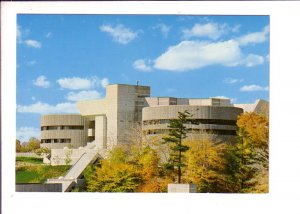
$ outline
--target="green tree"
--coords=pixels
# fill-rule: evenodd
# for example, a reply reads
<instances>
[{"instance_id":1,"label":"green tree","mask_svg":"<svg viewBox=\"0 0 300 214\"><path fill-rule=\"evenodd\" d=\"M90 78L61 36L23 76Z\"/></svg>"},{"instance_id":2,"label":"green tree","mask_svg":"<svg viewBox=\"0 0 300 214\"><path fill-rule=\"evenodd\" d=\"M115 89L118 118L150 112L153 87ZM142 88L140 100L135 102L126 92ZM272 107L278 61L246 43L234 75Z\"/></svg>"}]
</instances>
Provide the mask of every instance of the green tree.
<instances>
[{"instance_id":1,"label":"green tree","mask_svg":"<svg viewBox=\"0 0 300 214\"><path fill-rule=\"evenodd\" d=\"M169 128L171 128L169 132L168 136L163 138L163 143L167 143L170 147L171 150L169 163L166 167L173 169L177 169L177 182L181 184L182 169L185 165L183 162L183 153L187 151L189 147L185 145L183 145L183 141L187 136L187 132L188 130L184 124L185 124L190 121L191 114L186 110L183 112L178 112L178 119L174 119L170 120Z\"/></svg>"},{"instance_id":2,"label":"green tree","mask_svg":"<svg viewBox=\"0 0 300 214\"><path fill-rule=\"evenodd\" d=\"M258 114L251 112L253 113L245 113L239 116L237 123L238 129L237 136L238 134L237 143L233 144L229 144L227 149L228 171L230 175L230 182L235 192L268 192L268 167L269 169L268 157L269 125L267 117Z\"/></svg>"},{"instance_id":3,"label":"green tree","mask_svg":"<svg viewBox=\"0 0 300 214\"><path fill-rule=\"evenodd\" d=\"M26 152L30 152L40 148L40 142L37 138L33 137L31 137L28 142L28 143L25 147Z\"/></svg>"}]
</instances>

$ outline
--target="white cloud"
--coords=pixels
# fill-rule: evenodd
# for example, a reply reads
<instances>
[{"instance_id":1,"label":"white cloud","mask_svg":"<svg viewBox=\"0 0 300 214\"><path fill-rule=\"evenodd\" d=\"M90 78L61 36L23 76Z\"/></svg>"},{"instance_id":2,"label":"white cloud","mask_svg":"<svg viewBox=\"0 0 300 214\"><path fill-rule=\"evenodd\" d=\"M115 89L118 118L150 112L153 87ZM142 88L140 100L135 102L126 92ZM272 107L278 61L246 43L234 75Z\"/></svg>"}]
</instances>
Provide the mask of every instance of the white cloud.
<instances>
[{"instance_id":1,"label":"white cloud","mask_svg":"<svg viewBox=\"0 0 300 214\"><path fill-rule=\"evenodd\" d=\"M22 33L21 26L17 25L17 34L16 32L17 36L17 42L20 43L21 43L22 39Z\"/></svg>"},{"instance_id":2,"label":"white cloud","mask_svg":"<svg viewBox=\"0 0 300 214\"><path fill-rule=\"evenodd\" d=\"M73 77L71 78L63 78L59 79L56 81L60 86L61 88L73 90L77 90L90 89L99 85L99 80L97 77L93 77L89 79L87 78Z\"/></svg>"},{"instance_id":3,"label":"white cloud","mask_svg":"<svg viewBox=\"0 0 300 214\"><path fill-rule=\"evenodd\" d=\"M138 34L138 33L131 30L132 29L127 28L122 25L118 25L114 27L110 25L103 25L99 27L102 32L105 32L112 36L114 41L119 43L122 44L126 44L137 38Z\"/></svg>"},{"instance_id":4,"label":"white cloud","mask_svg":"<svg viewBox=\"0 0 300 214\"><path fill-rule=\"evenodd\" d=\"M15 30L17 30L16 35L17 33L17 42L20 44L24 43L23 42L23 38L28 36L28 35L30 31L29 29L25 29L23 28L19 25L17 25L17 29Z\"/></svg>"},{"instance_id":5,"label":"white cloud","mask_svg":"<svg viewBox=\"0 0 300 214\"><path fill-rule=\"evenodd\" d=\"M241 79L227 78L224 80L225 83L232 84L240 82L243 82L245 80Z\"/></svg>"},{"instance_id":6,"label":"white cloud","mask_svg":"<svg viewBox=\"0 0 300 214\"><path fill-rule=\"evenodd\" d=\"M242 82L245 80L243 79L230 78L226 78L225 80L224 78L224 82L228 84L232 84Z\"/></svg>"},{"instance_id":7,"label":"white cloud","mask_svg":"<svg viewBox=\"0 0 300 214\"><path fill-rule=\"evenodd\" d=\"M262 56L257 55L253 54L249 54L244 60L242 60L241 64L245 64L248 67L252 67L257 65L265 63L264 62L264 57Z\"/></svg>"},{"instance_id":8,"label":"white cloud","mask_svg":"<svg viewBox=\"0 0 300 214\"><path fill-rule=\"evenodd\" d=\"M48 88L50 85L50 83L45 76L42 75L36 78L38 79L34 80L33 79L33 84L40 87L44 88Z\"/></svg>"},{"instance_id":9,"label":"white cloud","mask_svg":"<svg viewBox=\"0 0 300 214\"><path fill-rule=\"evenodd\" d=\"M242 87L241 86L240 91L246 92L255 91L268 91L269 89L267 86L265 87L257 85L246 85Z\"/></svg>"},{"instance_id":10,"label":"white cloud","mask_svg":"<svg viewBox=\"0 0 300 214\"><path fill-rule=\"evenodd\" d=\"M196 69L215 64L219 64L227 66L231 66L236 63L240 61L242 56L241 51L237 42L233 40L227 40L229 41L211 43L195 41L182 41L177 45L169 47L168 50L156 59L154 67L158 69L173 71L184 71Z\"/></svg>"},{"instance_id":11,"label":"white cloud","mask_svg":"<svg viewBox=\"0 0 300 214\"><path fill-rule=\"evenodd\" d=\"M159 24L155 26L154 25L153 29L159 29L165 38L167 38L170 30L171 28L171 27L164 24Z\"/></svg>"},{"instance_id":12,"label":"white cloud","mask_svg":"<svg viewBox=\"0 0 300 214\"><path fill-rule=\"evenodd\" d=\"M28 142L28 140L32 137L34 137L38 139L40 138L40 129L33 127L19 127L21 128L17 128L16 132L17 138L18 139L22 142Z\"/></svg>"},{"instance_id":13,"label":"white cloud","mask_svg":"<svg viewBox=\"0 0 300 214\"><path fill-rule=\"evenodd\" d=\"M30 60L32 61L28 61L27 64L28 65L34 65L38 62L35 60Z\"/></svg>"},{"instance_id":14,"label":"white cloud","mask_svg":"<svg viewBox=\"0 0 300 214\"><path fill-rule=\"evenodd\" d=\"M25 40L24 43L26 46L36 48L41 48L42 46L43 45L39 42L38 41L29 39L30 40Z\"/></svg>"},{"instance_id":15,"label":"white cloud","mask_svg":"<svg viewBox=\"0 0 300 214\"><path fill-rule=\"evenodd\" d=\"M51 105L46 103L39 102L29 105L17 105L17 112L22 113L31 113L40 114L67 113L79 113L75 103L65 102L67 103L59 103L55 105Z\"/></svg>"},{"instance_id":16,"label":"white cloud","mask_svg":"<svg viewBox=\"0 0 300 214\"><path fill-rule=\"evenodd\" d=\"M99 82L101 82L101 86L104 88L106 88L106 87L109 83L109 82L108 78L104 78Z\"/></svg>"},{"instance_id":17,"label":"white cloud","mask_svg":"<svg viewBox=\"0 0 300 214\"><path fill-rule=\"evenodd\" d=\"M77 101L86 100L97 99L101 97L101 94L98 92L94 90L89 90L91 91L81 91L77 93L75 92L69 92L67 96L67 100L72 101Z\"/></svg>"},{"instance_id":18,"label":"white cloud","mask_svg":"<svg viewBox=\"0 0 300 214\"><path fill-rule=\"evenodd\" d=\"M138 70L148 72L152 70L151 66L146 65L146 61L142 59L137 59L139 60L135 60L133 64L133 67ZM148 61L148 65L150 63L149 59Z\"/></svg>"},{"instance_id":19,"label":"white cloud","mask_svg":"<svg viewBox=\"0 0 300 214\"><path fill-rule=\"evenodd\" d=\"M265 26L263 30L260 32L250 33L243 36L237 39L238 43L242 46L250 44L260 43L264 42L268 39L269 31L270 31L269 26Z\"/></svg>"},{"instance_id":20,"label":"white cloud","mask_svg":"<svg viewBox=\"0 0 300 214\"><path fill-rule=\"evenodd\" d=\"M33 95L31 98L34 102L36 99Z\"/></svg>"},{"instance_id":21,"label":"white cloud","mask_svg":"<svg viewBox=\"0 0 300 214\"><path fill-rule=\"evenodd\" d=\"M194 25L191 29L185 29L182 31L183 35L184 38L199 37L207 37L214 40L218 39L223 35L229 32L238 32L240 26L238 25L237 25L232 28L230 27L226 24L221 24L210 22L208 23L202 24L198 23Z\"/></svg>"},{"instance_id":22,"label":"white cloud","mask_svg":"<svg viewBox=\"0 0 300 214\"><path fill-rule=\"evenodd\" d=\"M52 32L48 32L45 37L47 38L51 38L53 36Z\"/></svg>"}]
</instances>

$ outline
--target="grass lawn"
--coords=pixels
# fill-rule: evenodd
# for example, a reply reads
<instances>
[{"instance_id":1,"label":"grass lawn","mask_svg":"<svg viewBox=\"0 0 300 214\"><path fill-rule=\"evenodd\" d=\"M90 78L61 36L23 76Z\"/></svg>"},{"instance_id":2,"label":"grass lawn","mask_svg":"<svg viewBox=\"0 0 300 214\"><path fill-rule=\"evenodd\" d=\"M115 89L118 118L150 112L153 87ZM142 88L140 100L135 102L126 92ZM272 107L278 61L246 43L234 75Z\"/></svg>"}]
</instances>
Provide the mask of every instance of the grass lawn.
<instances>
[{"instance_id":1,"label":"grass lawn","mask_svg":"<svg viewBox=\"0 0 300 214\"><path fill-rule=\"evenodd\" d=\"M58 166L42 165L37 165L33 166L25 166L17 167L16 170L16 183L41 183L45 182L48 178L57 178L64 175L71 166L67 165Z\"/></svg>"},{"instance_id":2,"label":"grass lawn","mask_svg":"<svg viewBox=\"0 0 300 214\"><path fill-rule=\"evenodd\" d=\"M17 163L20 162L32 163L37 164L42 164L43 162L43 158L29 157L16 157L16 161Z\"/></svg>"}]
</instances>

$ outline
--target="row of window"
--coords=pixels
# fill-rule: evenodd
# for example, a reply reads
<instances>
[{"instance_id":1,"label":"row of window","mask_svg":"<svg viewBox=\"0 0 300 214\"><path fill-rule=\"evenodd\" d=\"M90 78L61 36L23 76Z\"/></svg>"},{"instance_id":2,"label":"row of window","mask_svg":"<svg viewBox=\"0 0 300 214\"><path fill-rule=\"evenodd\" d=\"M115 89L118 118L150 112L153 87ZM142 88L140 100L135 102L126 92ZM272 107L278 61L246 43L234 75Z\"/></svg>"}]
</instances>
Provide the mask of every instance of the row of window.
<instances>
[{"instance_id":1,"label":"row of window","mask_svg":"<svg viewBox=\"0 0 300 214\"><path fill-rule=\"evenodd\" d=\"M196 125L205 124L225 125L236 125L236 121L234 120L229 120L211 119L191 119L185 124L192 124ZM143 121L143 125L150 125L165 124L169 124L170 122L170 120L168 119L163 119L159 120L149 120Z\"/></svg>"},{"instance_id":2,"label":"row of window","mask_svg":"<svg viewBox=\"0 0 300 214\"><path fill-rule=\"evenodd\" d=\"M41 139L41 143L71 143L71 139Z\"/></svg>"},{"instance_id":3,"label":"row of window","mask_svg":"<svg viewBox=\"0 0 300 214\"><path fill-rule=\"evenodd\" d=\"M203 129L191 129L193 130L189 130L188 133L195 134L208 134L225 135L236 135L236 131L234 130L221 130ZM152 134L168 134L169 132L169 130L167 129L152 129L154 130L149 130L145 131L145 134L149 135Z\"/></svg>"},{"instance_id":4,"label":"row of window","mask_svg":"<svg viewBox=\"0 0 300 214\"><path fill-rule=\"evenodd\" d=\"M42 126L41 128L42 132L44 130L83 130L84 128L84 126L80 126L78 125L76 126Z\"/></svg>"}]
</instances>

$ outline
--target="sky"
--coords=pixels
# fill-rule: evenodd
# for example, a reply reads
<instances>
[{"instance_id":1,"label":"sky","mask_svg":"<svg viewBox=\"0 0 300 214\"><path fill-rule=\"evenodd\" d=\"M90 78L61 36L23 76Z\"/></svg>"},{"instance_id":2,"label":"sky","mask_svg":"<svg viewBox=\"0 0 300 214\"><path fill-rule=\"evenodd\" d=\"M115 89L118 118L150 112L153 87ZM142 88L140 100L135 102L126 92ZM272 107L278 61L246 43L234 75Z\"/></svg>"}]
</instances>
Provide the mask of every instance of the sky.
<instances>
[{"instance_id":1,"label":"sky","mask_svg":"<svg viewBox=\"0 0 300 214\"><path fill-rule=\"evenodd\" d=\"M151 86L151 96L165 96L195 98L219 97L228 98L234 103L253 103L257 99L269 100L269 16L218 16L162 15L27 15L23 14L17 16L17 137L22 141L26 141L31 137L39 138L40 130L40 118L41 114L66 113L78 113L75 101L91 99L99 99L105 97L105 86L109 84L137 84Z\"/></svg>"}]
</instances>

